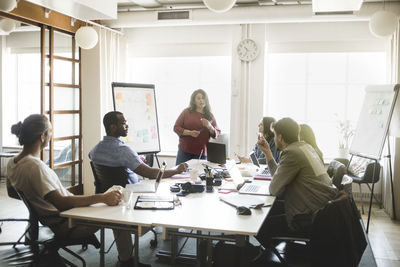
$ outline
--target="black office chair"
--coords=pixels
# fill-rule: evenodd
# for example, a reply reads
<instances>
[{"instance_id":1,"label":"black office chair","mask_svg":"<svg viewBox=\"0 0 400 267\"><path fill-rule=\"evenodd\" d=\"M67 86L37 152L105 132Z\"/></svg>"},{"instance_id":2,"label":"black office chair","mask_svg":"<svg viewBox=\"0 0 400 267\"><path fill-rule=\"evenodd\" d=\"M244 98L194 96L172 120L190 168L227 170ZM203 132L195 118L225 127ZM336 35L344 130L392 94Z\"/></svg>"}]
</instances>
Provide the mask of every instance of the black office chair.
<instances>
[{"instance_id":1,"label":"black office chair","mask_svg":"<svg viewBox=\"0 0 400 267\"><path fill-rule=\"evenodd\" d=\"M107 190L114 185L119 185L123 187L127 184L129 176L127 172L125 167L110 167L98 164L91 161L90 163L94 177L95 191L97 193L103 193ZM155 230L151 229L154 234L154 239L150 240L150 244L151 248L155 248L158 242L157 239L157 234Z\"/></svg>"},{"instance_id":2,"label":"black office chair","mask_svg":"<svg viewBox=\"0 0 400 267\"><path fill-rule=\"evenodd\" d=\"M107 191L111 187L114 185L119 185L123 187L127 184L129 178L129 174L127 172L125 167L110 167L102 165L96 164L91 161L90 163L94 177L95 193L103 193Z\"/></svg>"},{"instance_id":3,"label":"black office chair","mask_svg":"<svg viewBox=\"0 0 400 267\"><path fill-rule=\"evenodd\" d=\"M270 248L284 266L294 265L317 266L357 266L362 256L367 244L363 228L354 203L346 192L341 189L334 200L328 202L323 208L319 210L313 222L310 233L295 234L284 236L279 236L271 238L274 242ZM287 242L285 243L296 242L303 242L301 262L287 262L291 259L290 254L295 252L287 250L282 253L276 247L276 241Z\"/></svg>"},{"instance_id":4,"label":"black office chair","mask_svg":"<svg viewBox=\"0 0 400 267\"><path fill-rule=\"evenodd\" d=\"M367 165L364 174L361 176L357 176L349 174L349 176L353 179L353 183L357 183L359 186L361 202L362 214L364 214L363 201L363 195L361 190L361 186L362 184L366 184L369 189L371 193L370 204L371 206L372 198L373 197L379 205L381 205L381 201L377 199L375 195L374 194L374 186L371 187L370 184L374 184L378 182L380 178L380 174L381 166L378 162L372 162Z\"/></svg>"},{"instance_id":5,"label":"black office chair","mask_svg":"<svg viewBox=\"0 0 400 267\"><path fill-rule=\"evenodd\" d=\"M2 229L1 227L4 222L22 222L27 223L27 225L23 234L19 237L17 241L4 242L0 242L0 246L5 246L12 245L14 249L17 245L27 245L27 241L20 241L26 236L28 236L31 230L31 221L30 219L22 218L3 218L5 219L0 219L0 234L2 233ZM7 178L6 185L7 193L9 197L15 199L20 200L20 199L17 193L10 183L8 179Z\"/></svg>"},{"instance_id":6,"label":"black office chair","mask_svg":"<svg viewBox=\"0 0 400 267\"><path fill-rule=\"evenodd\" d=\"M74 238L74 239L66 237L60 238L56 235L47 227L45 227L48 233L53 234L44 238L41 235L42 231L39 232L39 221L42 225L46 225L41 221L41 217L37 213L34 208L29 201L25 196L23 192L19 190L14 188L18 195L21 200L23 201L29 212L30 230L29 243L34 249L34 254L35 262L39 262L46 251L58 251L60 248L67 252L78 259L82 262L83 266L87 266L85 260L80 256L71 250L67 248L67 246L82 245L82 249L85 250L87 249L88 245L92 245L96 248L100 248L100 244L95 235L93 234L88 237L82 238ZM71 266L77 266L64 258L63 257L64 262L65 262ZM39 250L39 245L44 245L44 249Z\"/></svg>"}]
</instances>

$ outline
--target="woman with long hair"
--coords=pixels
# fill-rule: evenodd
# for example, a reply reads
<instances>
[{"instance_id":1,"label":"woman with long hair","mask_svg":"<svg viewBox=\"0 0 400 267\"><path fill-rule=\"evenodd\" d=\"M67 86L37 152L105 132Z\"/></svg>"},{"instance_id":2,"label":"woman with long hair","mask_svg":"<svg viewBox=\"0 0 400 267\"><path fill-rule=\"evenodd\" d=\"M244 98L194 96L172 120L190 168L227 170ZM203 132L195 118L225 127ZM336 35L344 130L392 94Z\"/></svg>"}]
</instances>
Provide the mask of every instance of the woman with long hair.
<instances>
[{"instance_id":1,"label":"woman with long hair","mask_svg":"<svg viewBox=\"0 0 400 267\"><path fill-rule=\"evenodd\" d=\"M277 163L279 163L280 152L278 151L277 151L274 140L274 135L273 131L270 130L271 123L275 122L275 119L272 117L263 117L261 121L259 122L258 127L258 133L264 137L267 142L268 142L274 158ZM257 143L256 143L253 149L253 151L258 160L260 164L267 164L266 159L264 154L259 148ZM248 163L252 161L247 157L241 156L240 156L236 154L241 163Z\"/></svg>"},{"instance_id":2,"label":"woman with long hair","mask_svg":"<svg viewBox=\"0 0 400 267\"><path fill-rule=\"evenodd\" d=\"M210 139L212 137L217 138L220 133L220 129L218 127L214 116L212 113L207 94L204 90L198 89L193 92L190 99L190 103L188 108L184 109L177 119L174 126L174 131L179 137L178 153L176 159L176 165L191 159L199 158L206 159L207 157L206 144Z\"/></svg>"},{"instance_id":3,"label":"woman with long hair","mask_svg":"<svg viewBox=\"0 0 400 267\"><path fill-rule=\"evenodd\" d=\"M305 124L300 124L300 130L299 137L300 141L303 141L307 143L312 146L317 153L323 163L323 154L322 152L317 145L315 135L312 129L309 125Z\"/></svg>"}]
</instances>

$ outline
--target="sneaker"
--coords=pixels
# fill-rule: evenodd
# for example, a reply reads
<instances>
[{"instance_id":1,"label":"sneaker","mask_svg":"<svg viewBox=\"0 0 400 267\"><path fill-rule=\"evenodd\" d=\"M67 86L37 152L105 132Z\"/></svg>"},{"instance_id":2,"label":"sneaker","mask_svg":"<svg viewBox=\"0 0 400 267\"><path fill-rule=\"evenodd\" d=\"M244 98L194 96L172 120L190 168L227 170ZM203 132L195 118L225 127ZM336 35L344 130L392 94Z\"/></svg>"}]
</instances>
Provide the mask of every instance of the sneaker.
<instances>
[{"instance_id":1,"label":"sneaker","mask_svg":"<svg viewBox=\"0 0 400 267\"><path fill-rule=\"evenodd\" d=\"M120 261L120 267L133 267L134 265L134 258L130 258L129 260L124 261ZM151 265L150 264L146 264L142 263L139 262L139 267L151 267Z\"/></svg>"}]
</instances>

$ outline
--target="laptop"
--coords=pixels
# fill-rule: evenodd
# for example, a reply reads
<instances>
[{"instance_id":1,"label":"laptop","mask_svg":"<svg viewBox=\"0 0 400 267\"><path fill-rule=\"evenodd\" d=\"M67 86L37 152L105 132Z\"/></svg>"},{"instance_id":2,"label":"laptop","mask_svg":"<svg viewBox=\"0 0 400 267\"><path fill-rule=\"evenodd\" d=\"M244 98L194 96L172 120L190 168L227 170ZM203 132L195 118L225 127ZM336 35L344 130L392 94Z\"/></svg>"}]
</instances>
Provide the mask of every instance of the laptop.
<instances>
[{"instance_id":1,"label":"laptop","mask_svg":"<svg viewBox=\"0 0 400 267\"><path fill-rule=\"evenodd\" d=\"M260 177L269 177L271 178L272 176L268 168L268 167L261 169L257 172L255 176ZM251 159L253 164L260 168L260 165L256 156L254 152L254 151L250 153L250 159Z\"/></svg>"},{"instance_id":2,"label":"laptop","mask_svg":"<svg viewBox=\"0 0 400 267\"><path fill-rule=\"evenodd\" d=\"M240 188L238 192L241 194L263 195L267 196L268 195L270 195L269 189L270 181L263 181L262 184L258 183L246 183Z\"/></svg>"},{"instance_id":3,"label":"laptop","mask_svg":"<svg viewBox=\"0 0 400 267\"><path fill-rule=\"evenodd\" d=\"M161 168L160 168L154 183L152 182L143 182L132 184L128 184L127 183L126 188L130 190L134 193L154 193L156 192L160 182L164 175L165 170L167 165L165 161L162 164Z\"/></svg>"},{"instance_id":4,"label":"laptop","mask_svg":"<svg viewBox=\"0 0 400 267\"><path fill-rule=\"evenodd\" d=\"M226 162L226 151L225 144L208 142L206 145L207 151L207 160L210 162L221 164L225 164Z\"/></svg>"}]
</instances>

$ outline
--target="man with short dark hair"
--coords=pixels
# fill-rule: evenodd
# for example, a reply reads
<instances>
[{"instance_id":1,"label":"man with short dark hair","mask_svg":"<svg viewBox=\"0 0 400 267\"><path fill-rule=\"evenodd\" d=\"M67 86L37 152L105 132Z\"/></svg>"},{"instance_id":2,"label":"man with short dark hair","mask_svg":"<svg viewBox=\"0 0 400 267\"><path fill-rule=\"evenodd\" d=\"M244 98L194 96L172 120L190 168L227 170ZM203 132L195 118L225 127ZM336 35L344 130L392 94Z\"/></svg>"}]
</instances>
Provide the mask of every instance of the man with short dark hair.
<instances>
[{"instance_id":1,"label":"man with short dark hair","mask_svg":"<svg viewBox=\"0 0 400 267\"><path fill-rule=\"evenodd\" d=\"M308 144L299 140L299 125L292 118L284 118L272 124L272 128L275 134L274 139L277 149L281 151L280 164L276 163L268 144L263 137L259 137L258 142L259 147L266 157L267 163L270 171L273 176L269 187L271 195L273 195L284 198L284 210L277 207L275 204L256 237L262 245L267 246L271 236L281 235L290 232L303 232L310 228L317 211L336 196L337 190L332 184L331 180L326 171L316 151Z\"/></svg>"},{"instance_id":2,"label":"man with short dark hair","mask_svg":"<svg viewBox=\"0 0 400 267\"><path fill-rule=\"evenodd\" d=\"M155 178L160 170L157 168L152 168L142 162L138 154L130 147L125 144L119 137L126 137L128 132L128 125L123 113L116 111L111 111L104 115L103 122L107 136L104 136L103 140L98 143L89 153L89 158L96 164L112 167L125 167L127 172L129 173L129 180L125 183L135 183L139 181L136 174L150 178ZM187 163L182 163L176 167L165 171L163 176L166 178L186 171L187 167Z\"/></svg>"}]
</instances>

